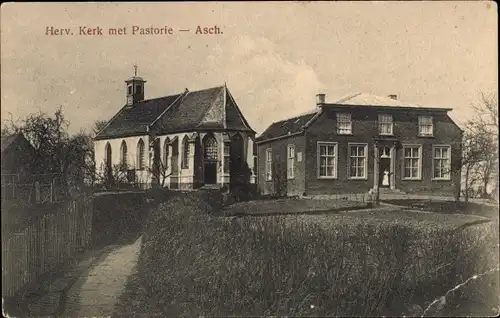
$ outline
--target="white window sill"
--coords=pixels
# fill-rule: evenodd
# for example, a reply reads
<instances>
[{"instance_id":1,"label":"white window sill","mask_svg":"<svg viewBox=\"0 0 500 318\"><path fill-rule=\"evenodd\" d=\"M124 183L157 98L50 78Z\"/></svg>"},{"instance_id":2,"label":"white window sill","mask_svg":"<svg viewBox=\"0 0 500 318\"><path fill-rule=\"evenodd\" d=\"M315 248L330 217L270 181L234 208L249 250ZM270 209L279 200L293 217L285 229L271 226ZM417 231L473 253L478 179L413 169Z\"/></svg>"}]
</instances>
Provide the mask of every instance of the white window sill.
<instances>
[{"instance_id":1,"label":"white window sill","mask_svg":"<svg viewBox=\"0 0 500 318\"><path fill-rule=\"evenodd\" d=\"M394 134L392 133L389 134L385 133L379 133L379 136L394 136Z\"/></svg>"},{"instance_id":2,"label":"white window sill","mask_svg":"<svg viewBox=\"0 0 500 318\"><path fill-rule=\"evenodd\" d=\"M337 177L335 176L319 176L316 178L321 179L325 179L330 180L337 179Z\"/></svg>"},{"instance_id":3,"label":"white window sill","mask_svg":"<svg viewBox=\"0 0 500 318\"><path fill-rule=\"evenodd\" d=\"M352 131L351 133L345 133L337 132L337 135L339 135L352 136L353 135Z\"/></svg>"},{"instance_id":4,"label":"white window sill","mask_svg":"<svg viewBox=\"0 0 500 318\"><path fill-rule=\"evenodd\" d=\"M348 177L348 180L366 180L369 178L365 177Z\"/></svg>"},{"instance_id":5,"label":"white window sill","mask_svg":"<svg viewBox=\"0 0 500 318\"><path fill-rule=\"evenodd\" d=\"M427 138L432 138L435 136L433 135L420 135L419 133L418 137Z\"/></svg>"},{"instance_id":6,"label":"white window sill","mask_svg":"<svg viewBox=\"0 0 500 318\"><path fill-rule=\"evenodd\" d=\"M418 177L419 178L415 178L403 177L402 180L405 181L422 181L422 178Z\"/></svg>"},{"instance_id":7,"label":"white window sill","mask_svg":"<svg viewBox=\"0 0 500 318\"><path fill-rule=\"evenodd\" d=\"M451 178L433 178L430 180L435 181L451 181Z\"/></svg>"}]
</instances>

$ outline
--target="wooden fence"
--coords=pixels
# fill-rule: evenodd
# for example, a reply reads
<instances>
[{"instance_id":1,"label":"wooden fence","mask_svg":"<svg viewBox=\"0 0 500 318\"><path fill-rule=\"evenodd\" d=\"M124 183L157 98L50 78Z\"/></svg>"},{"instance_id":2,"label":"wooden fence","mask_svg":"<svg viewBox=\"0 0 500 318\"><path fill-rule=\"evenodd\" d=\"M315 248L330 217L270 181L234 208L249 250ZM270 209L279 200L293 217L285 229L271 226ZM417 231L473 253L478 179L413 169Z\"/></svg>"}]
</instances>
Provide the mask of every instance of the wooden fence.
<instances>
[{"instance_id":1,"label":"wooden fence","mask_svg":"<svg viewBox=\"0 0 500 318\"><path fill-rule=\"evenodd\" d=\"M9 234L5 238L2 232L2 296L13 296L27 285L38 281L41 276L61 265L71 257L80 251L85 250L89 243L91 238L93 210L93 196L82 195L81 197L67 201L61 206L59 211L39 217L30 225L19 231Z\"/></svg>"}]
</instances>

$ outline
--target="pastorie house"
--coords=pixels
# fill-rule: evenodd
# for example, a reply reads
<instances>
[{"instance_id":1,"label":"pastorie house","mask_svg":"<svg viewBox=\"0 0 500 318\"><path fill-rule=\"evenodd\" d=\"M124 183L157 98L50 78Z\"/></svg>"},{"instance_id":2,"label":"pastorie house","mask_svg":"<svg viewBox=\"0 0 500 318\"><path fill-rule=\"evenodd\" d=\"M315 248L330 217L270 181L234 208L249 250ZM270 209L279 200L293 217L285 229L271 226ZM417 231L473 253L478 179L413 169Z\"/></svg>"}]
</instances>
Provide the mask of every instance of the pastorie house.
<instances>
[{"instance_id":1,"label":"pastorie house","mask_svg":"<svg viewBox=\"0 0 500 318\"><path fill-rule=\"evenodd\" d=\"M325 103L325 94L317 94L317 109L307 114L274 123L265 130L257 139L258 149L258 186L262 193L284 195L316 195L346 193L365 193L384 188L384 192L430 194L452 196L460 190L460 171L462 131L448 115L449 108L424 107L404 103L398 100L396 95L381 97L363 93L359 93L332 103Z\"/></svg>"},{"instance_id":2,"label":"pastorie house","mask_svg":"<svg viewBox=\"0 0 500 318\"><path fill-rule=\"evenodd\" d=\"M173 189L195 189L203 186L220 187L251 183L255 183L254 164L256 156L254 152L254 143L255 133L245 119L226 85L191 92L187 90L179 94L152 99L144 100L144 86L146 82L142 77L134 76L126 81L127 93L127 102L97 135L94 142L97 172L102 175L120 175L128 182L136 182L146 189L155 184Z\"/></svg>"}]
</instances>

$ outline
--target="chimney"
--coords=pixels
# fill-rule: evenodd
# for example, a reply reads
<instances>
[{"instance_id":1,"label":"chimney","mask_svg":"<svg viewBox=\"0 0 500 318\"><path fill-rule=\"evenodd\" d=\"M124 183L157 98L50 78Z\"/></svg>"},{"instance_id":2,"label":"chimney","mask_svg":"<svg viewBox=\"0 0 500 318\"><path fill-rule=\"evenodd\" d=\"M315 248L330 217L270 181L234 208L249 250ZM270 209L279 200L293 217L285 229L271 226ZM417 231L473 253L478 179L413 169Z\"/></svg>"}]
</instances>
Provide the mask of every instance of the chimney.
<instances>
[{"instance_id":1,"label":"chimney","mask_svg":"<svg viewBox=\"0 0 500 318\"><path fill-rule=\"evenodd\" d=\"M316 97L316 104L318 107L323 105L324 103L325 105L325 100L326 94L317 94Z\"/></svg>"},{"instance_id":2,"label":"chimney","mask_svg":"<svg viewBox=\"0 0 500 318\"><path fill-rule=\"evenodd\" d=\"M397 100L397 95L395 94L391 94L387 96L390 97L388 98L395 100Z\"/></svg>"}]
</instances>

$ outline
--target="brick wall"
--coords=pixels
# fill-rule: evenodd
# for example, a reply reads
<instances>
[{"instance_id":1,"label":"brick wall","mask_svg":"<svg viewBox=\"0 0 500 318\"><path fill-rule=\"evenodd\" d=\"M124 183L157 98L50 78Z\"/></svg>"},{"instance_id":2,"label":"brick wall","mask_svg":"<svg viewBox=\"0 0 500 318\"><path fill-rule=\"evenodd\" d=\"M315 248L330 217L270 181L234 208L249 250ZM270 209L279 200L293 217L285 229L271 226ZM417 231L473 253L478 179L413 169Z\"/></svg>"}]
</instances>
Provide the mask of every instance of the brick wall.
<instances>
[{"instance_id":1,"label":"brick wall","mask_svg":"<svg viewBox=\"0 0 500 318\"><path fill-rule=\"evenodd\" d=\"M336 130L336 116L335 109L327 109L306 132L307 147L305 153L306 162L305 181L306 194L312 194L367 192L374 184L374 137L378 136L378 114L392 114L394 124L394 139L398 140L395 161L395 174L394 179L396 188L406 192L419 193L434 193L451 195L456 193L456 185L460 180L460 172L453 172L451 180L447 181L432 180L432 145L443 144L450 145L452 150L452 166L458 166L461 152L460 143L461 134L458 128L444 112L434 113L410 111L383 111L376 109L354 109L347 110L352 113L352 135L337 135ZM318 179L317 174L317 141L338 142L338 162L337 179ZM365 180L348 180L348 143L368 143L368 174ZM403 144L412 144L421 145L423 150L422 163L422 180L407 181L402 179ZM418 115L432 115L434 120L434 137L418 137ZM394 142L388 142L389 146Z\"/></svg>"},{"instance_id":2,"label":"brick wall","mask_svg":"<svg viewBox=\"0 0 500 318\"><path fill-rule=\"evenodd\" d=\"M305 163L306 159L305 138L301 134L300 136L293 136L273 141L258 145L258 185L259 189L262 194L280 194L292 196L297 195L302 195L305 189ZM295 174L293 179L287 179L287 146L292 143L295 147ZM274 168L272 181L266 180L266 149L272 148L272 158ZM300 156L302 157L301 163L297 160ZM280 186L278 189L278 182Z\"/></svg>"}]
</instances>

